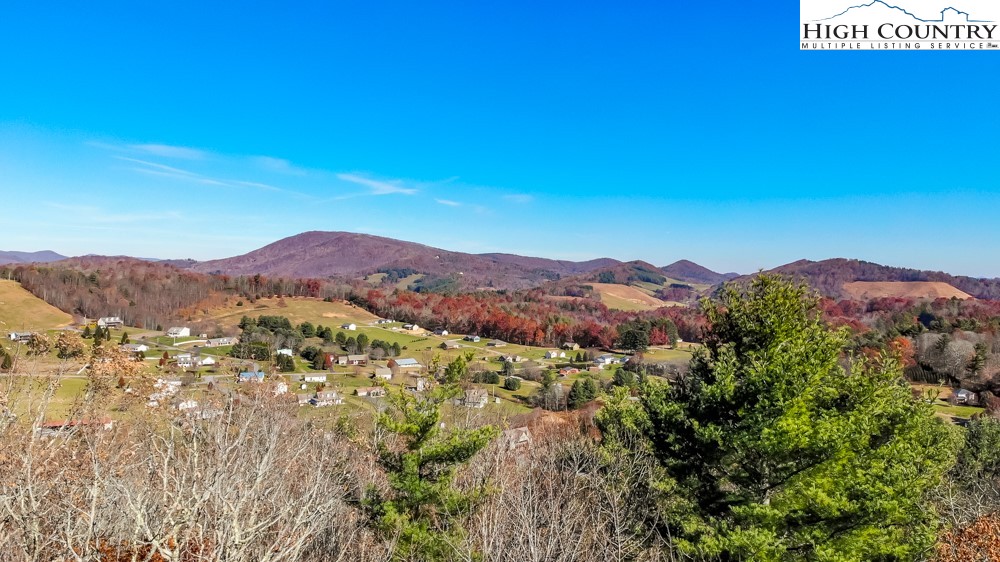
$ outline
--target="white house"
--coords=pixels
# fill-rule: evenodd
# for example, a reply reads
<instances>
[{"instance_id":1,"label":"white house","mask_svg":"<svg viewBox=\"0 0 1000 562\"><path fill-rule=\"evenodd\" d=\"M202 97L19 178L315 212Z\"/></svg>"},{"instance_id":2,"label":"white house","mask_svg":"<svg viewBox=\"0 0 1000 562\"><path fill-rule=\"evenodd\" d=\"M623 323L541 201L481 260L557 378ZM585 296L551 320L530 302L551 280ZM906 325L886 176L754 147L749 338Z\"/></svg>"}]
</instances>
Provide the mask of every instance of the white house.
<instances>
[{"instance_id":1,"label":"white house","mask_svg":"<svg viewBox=\"0 0 1000 562\"><path fill-rule=\"evenodd\" d=\"M610 354L604 354L594 359L594 363L599 366L605 366L614 364L618 364L622 361L617 357Z\"/></svg>"},{"instance_id":2,"label":"white house","mask_svg":"<svg viewBox=\"0 0 1000 562\"><path fill-rule=\"evenodd\" d=\"M172 327L167 330L166 335L170 337L176 338L181 337L190 337L190 327Z\"/></svg>"},{"instance_id":3,"label":"white house","mask_svg":"<svg viewBox=\"0 0 1000 562\"><path fill-rule=\"evenodd\" d=\"M392 376L392 372L390 368L386 367L376 366L374 370L373 378L387 380L391 380Z\"/></svg>"},{"instance_id":4,"label":"white house","mask_svg":"<svg viewBox=\"0 0 1000 562\"><path fill-rule=\"evenodd\" d=\"M464 340L476 343L480 342L481 338L479 336L475 335L468 335L463 338Z\"/></svg>"},{"instance_id":5,"label":"white house","mask_svg":"<svg viewBox=\"0 0 1000 562\"><path fill-rule=\"evenodd\" d=\"M283 355L291 357L293 356L293 352L292 349L286 348L281 348L283 349L278 349L276 352L277 355Z\"/></svg>"},{"instance_id":6,"label":"white house","mask_svg":"<svg viewBox=\"0 0 1000 562\"><path fill-rule=\"evenodd\" d=\"M325 383L327 380L327 376L324 374L307 374L303 376L303 382Z\"/></svg>"},{"instance_id":7,"label":"white house","mask_svg":"<svg viewBox=\"0 0 1000 562\"><path fill-rule=\"evenodd\" d=\"M103 317L98 319L97 324L99 327L106 328L119 328L125 325L123 321L120 317Z\"/></svg>"},{"instance_id":8,"label":"white house","mask_svg":"<svg viewBox=\"0 0 1000 562\"><path fill-rule=\"evenodd\" d=\"M440 336L448 336L449 332L448 331L443 329L439 329L434 331L434 334Z\"/></svg>"},{"instance_id":9,"label":"white house","mask_svg":"<svg viewBox=\"0 0 1000 562\"><path fill-rule=\"evenodd\" d=\"M200 366L212 366L217 363L216 359L211 356L205 356L200 358L196 363Z\"/></svg>"},{"instance_id":10,"label":"white house","mask_svg":"<svg viewBox=\"0 0 1000 562\"><path fill-rule=\"evenodd\" d=\"M311 401L312 404L317 407L342 404L343 400L339 392L331 390L324 390L316 393L315 397Z\"/></svg>"},{"instance_id":11,"label":"white house","mask_svg":"<svg viewBox=\"0 0 1000 562\"><path fill-rule=\"evenodd\" d=\"M357 330L357 325L353 323L350 323L346 324L342 324L340 328L344 330L353 331Z\"/></svg>"},{"instance_id":12,"label":"white house","mask_svg":"<svg viewBox=\"0 0 1000 562\"><path fill-rule=\"evenodd\" d=\"M565 358L566 356L565 352L561 351L551 350L552 351L547 351L545 355L545 359L550 359Z\"/></svg>"},{"instance_id":13,"label":"white house","mask_svg":"<svg viewBox=\"0 0 1000 562\"><path fill-rule=\"evenodd\" d=\"M416 331L420 330L420 327L416 324L403 324L402 329L410 331Z\"/></svg>"},{"instance_id":14,"label":"white house","mask_svg":"<svg viewBox=\"0 0 1000 562\"><path fill-rule=\"evenodd\" d=\"M33 333L29 332L11 332L9 335L9 340L21 343L25 343L29 342Z\"/></svg>"},{"instance_id":15,"label":"white house","mask_svg":"<svg viewBox=\"0 0 1000 562\"><path fill-rule=\"evenodd\" d=\"M144 353L149 350L148 346L144 344L132 343L123 344L118 347L123 351L134 353Z\"/></svg>"}]
</instances>

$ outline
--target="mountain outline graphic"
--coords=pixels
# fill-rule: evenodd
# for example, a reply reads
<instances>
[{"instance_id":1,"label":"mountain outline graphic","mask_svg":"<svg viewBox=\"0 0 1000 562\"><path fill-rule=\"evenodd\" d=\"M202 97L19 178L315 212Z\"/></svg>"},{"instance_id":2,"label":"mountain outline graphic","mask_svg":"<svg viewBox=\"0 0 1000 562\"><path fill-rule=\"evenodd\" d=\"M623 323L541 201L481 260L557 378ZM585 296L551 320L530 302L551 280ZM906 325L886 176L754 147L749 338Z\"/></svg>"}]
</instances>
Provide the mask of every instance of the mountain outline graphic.
<instances>
[{"instance_id":1,"label":"mountain outline graphic","mask_svg":"<svg viewBox=\"0 0 1000 562\"><path fill-rule=\"evenodd\" d=\"M878 3L888 8L900 11L910 17L919 22L926 23L943 23L946 12L951 11L965 16L965 21L969 23L989 23L993 20L973 20L969 13L950 6L941 10L940 15L940 19L923 19L901 7L889 4L882 0L874 0L866 4L852 6L837 14L829 17L812 21L828 21L842 16L853 10L872 7Z\"/></svg>"}]
</instances>

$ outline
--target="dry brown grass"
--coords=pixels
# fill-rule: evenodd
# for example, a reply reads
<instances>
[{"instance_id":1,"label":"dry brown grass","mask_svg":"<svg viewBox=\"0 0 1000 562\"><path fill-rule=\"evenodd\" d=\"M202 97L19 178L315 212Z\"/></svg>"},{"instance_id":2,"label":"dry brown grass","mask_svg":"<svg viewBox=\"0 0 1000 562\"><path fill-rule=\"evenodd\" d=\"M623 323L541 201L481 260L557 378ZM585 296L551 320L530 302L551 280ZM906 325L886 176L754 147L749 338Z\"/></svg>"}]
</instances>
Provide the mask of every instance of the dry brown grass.
<instances>
[{"instance_id":1,"label":"dry brown grass","mask_svg":"<svg viewBox=\"0 0 1000 562\"><path fill-rule=\"evenodd\" d=\"M843 291L852 298L862 300L884 297L919 298L935 299L940 298L949 298L970 299L974 297L944 282L870 282L858 281L843 284Z\"/></svg>"}]
</instances>

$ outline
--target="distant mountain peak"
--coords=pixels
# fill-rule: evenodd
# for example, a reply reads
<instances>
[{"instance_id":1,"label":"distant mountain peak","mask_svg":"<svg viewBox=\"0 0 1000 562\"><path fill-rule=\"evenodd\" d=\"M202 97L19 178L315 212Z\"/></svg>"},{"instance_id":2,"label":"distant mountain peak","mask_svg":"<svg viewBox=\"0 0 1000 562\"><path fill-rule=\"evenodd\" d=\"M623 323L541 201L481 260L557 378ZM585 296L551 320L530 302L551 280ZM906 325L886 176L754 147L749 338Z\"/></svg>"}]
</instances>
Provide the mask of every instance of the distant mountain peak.
<instances>
[{"instance_id":1,"label":"distant mountain peak","mask_svg":"<svg viewBox=\"0 0 1000 562\"><path fill-rule=\"evenodd\" d=\"M31 252L15 251L6 251L0 250L0 265L7 264L34 263L47 263L61 260L67 257L49 250Z\"/></svg>"},{"instance_id":2,"label":"distant mountain peak","mask_svg":"<svg viewBox=\"0 0 1000 562\"><path fill-rule=\"evenodd\" d=\"M731 273L719 273L686 259L681 259L660 269L664 274L673 279L687 283L715 285L736 277L739 274Z\"/></svg>"}]
</instances>

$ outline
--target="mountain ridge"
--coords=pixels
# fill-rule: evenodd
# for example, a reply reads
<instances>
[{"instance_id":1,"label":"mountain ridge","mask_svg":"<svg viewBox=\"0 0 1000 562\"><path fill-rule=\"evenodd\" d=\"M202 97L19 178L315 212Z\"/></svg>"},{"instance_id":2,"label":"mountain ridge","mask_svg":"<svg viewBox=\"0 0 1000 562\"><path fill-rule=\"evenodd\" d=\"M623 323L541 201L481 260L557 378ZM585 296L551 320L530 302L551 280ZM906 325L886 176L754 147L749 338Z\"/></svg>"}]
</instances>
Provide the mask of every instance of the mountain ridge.
<instances>
[{"instance_id":1,"label":"mountain ridge","mask_svg":"<svg viewBox=\"0 0 1000 562\"><path fill-rule=\"evenodd\" d=\"M67 257L50 250L45 250L32 252L14 251L0 250L0 265L28 263L47 263L61 260Z\"/></svg>"}]
</instances>

